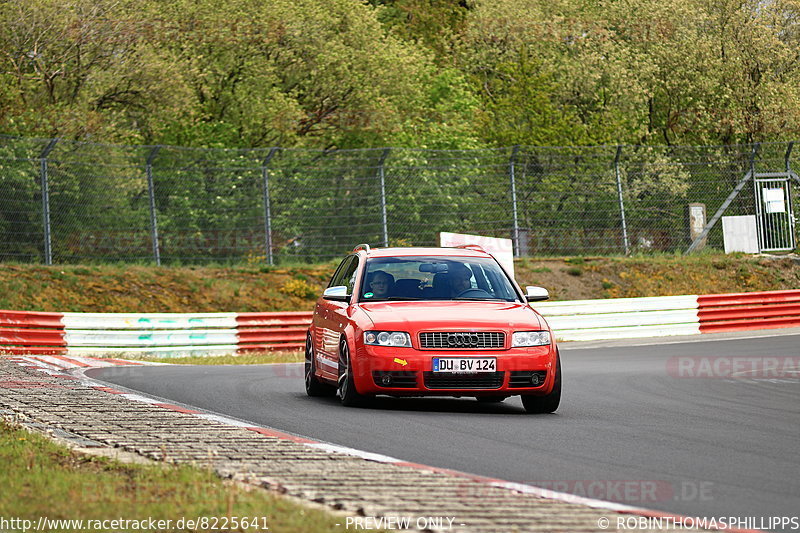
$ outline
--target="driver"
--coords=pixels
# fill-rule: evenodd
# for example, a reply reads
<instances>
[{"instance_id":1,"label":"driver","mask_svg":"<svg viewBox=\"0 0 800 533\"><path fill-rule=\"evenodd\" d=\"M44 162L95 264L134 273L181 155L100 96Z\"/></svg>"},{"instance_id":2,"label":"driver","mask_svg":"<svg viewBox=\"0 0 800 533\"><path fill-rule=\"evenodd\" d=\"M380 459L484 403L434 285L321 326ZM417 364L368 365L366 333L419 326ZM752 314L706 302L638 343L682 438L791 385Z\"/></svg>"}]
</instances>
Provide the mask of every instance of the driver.
<instances>
[{"instance_id":1,"label":"driver","mask_svg":"<svg viewBox=\"0 0 800 533\"><path fill-rule=\"evenodd\" d=\"M382 270L377 270L372 273L369 285L372 293L373 294L367 297L380 298L387 298L392 290L394 285L394 277L390 274Z\"/></svg>"},{"instance_id":2,"label":"driver","mask_svg":"<svg viewBox=\"0 0 800 533\"><path fill-rule=\"evenodd\" d=\"M454 263L450 265L449 274L448 274L452 295L455 297L472 288L471 282L472 272L468 267L460 263Z\"/></svg>"}]
</instances>

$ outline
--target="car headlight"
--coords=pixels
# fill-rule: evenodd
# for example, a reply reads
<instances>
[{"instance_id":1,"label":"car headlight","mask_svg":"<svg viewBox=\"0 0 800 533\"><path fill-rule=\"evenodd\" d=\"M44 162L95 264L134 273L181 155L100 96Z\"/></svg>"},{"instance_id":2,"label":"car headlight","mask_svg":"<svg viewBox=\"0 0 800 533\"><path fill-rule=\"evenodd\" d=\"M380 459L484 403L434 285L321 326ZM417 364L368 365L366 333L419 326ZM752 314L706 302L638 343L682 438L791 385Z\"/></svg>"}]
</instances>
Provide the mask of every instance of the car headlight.
<instances>
[{"instance_id":1,"label":"car headlight","mask_svg":"<svg viewBox=\"0 0 800 533\"><path fill-rule=\"evenodd\" d=\"M370 345L398 347L412 347L411 342L410 335L406 332L378 331L368 331L364 333L364 343Z\"/></svg>"},{"instance_id":2,"label":"car headlight","mask_svg":"<svg viewBox=\"0 0 800 533\"><path fill-rule=\"evenodd\" d=\"M551 339L549 331L522 331L520 332L514 332L512 336L512 347L541 346L551 344Z\"/></svg>"}]
</instances>

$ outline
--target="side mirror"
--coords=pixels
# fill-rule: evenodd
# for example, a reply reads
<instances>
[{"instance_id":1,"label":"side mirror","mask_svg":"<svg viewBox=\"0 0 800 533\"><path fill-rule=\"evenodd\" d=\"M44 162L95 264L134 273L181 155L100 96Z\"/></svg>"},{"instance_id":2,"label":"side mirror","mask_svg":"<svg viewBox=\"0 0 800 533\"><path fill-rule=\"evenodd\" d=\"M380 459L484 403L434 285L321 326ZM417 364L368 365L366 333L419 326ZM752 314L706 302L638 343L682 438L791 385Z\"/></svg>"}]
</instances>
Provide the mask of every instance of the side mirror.
<instances>
[{"instance_id":1,"label":"side mirror","mask_svg":"<svg viewBox=\"0 0 800 533\"><path fill-rule=\"evenodd\" d=\"M348 301L350 297L347 293L347 286L333 286L325 289L323 293L323 298L329 300L344 301Z\"/></svg>"},{"instance_id":2,"label":"side mirror","mask_svg":"<svg viewBox=\"0 0 800 533\"><path fill-rule=\"evenodd\" d=\"M549 294L547 290L543 287L531 286L526 286L526 297L529 302L536 301L541 301L549 299Z\"/></svg>"}]
</instances>

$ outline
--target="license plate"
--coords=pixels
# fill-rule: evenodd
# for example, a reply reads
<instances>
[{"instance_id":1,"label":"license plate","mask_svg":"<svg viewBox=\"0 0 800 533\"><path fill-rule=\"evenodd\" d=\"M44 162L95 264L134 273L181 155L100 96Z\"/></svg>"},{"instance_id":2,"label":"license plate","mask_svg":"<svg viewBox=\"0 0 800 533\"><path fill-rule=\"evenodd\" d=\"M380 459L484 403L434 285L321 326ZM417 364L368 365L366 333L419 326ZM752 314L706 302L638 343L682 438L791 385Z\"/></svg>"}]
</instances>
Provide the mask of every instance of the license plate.
<instances>
[{"instance_id":1,"label":"license plate","mask_svg":"<svg viewBox=\"0 0 800 533\"><path fill-rule=\"evenodd\" d=\"M433 358L433 372L460 373L475 373L496 372L496 358L478 358L472 357L468 358L452 357L446 358Z\"/></svg>"}]
</instances>

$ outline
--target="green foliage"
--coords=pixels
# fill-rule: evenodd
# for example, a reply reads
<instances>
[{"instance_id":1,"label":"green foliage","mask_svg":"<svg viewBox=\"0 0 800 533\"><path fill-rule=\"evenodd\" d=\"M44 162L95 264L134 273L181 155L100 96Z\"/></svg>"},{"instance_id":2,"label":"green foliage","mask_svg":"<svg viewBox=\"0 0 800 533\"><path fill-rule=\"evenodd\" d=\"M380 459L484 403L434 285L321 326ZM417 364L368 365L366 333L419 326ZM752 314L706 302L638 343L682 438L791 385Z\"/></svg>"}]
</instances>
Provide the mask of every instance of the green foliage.
<instances>
[{"instance_id":1,"label":"green foliage","mask_svg":"<svg viewBox=\"0 0 800 533\"><path fill-rule=\"evenodd\" d=\"M368 147L393 145L450 149L516 145L635 144L717 144L782 140L800 132L800 0L761 2L754 0L621 0L602 4L569 0L329 0L277 0L266 3L253 0L178 0L167 3L151 0L24 0L0 3L0 133L127 143L214 147Z\"/></svg>"}]
</instances>

